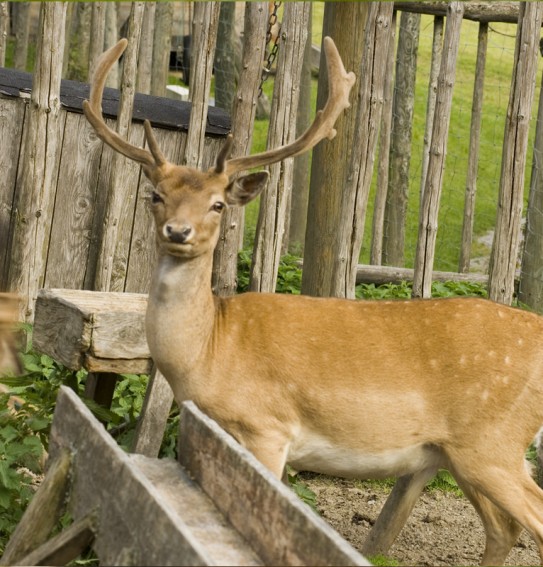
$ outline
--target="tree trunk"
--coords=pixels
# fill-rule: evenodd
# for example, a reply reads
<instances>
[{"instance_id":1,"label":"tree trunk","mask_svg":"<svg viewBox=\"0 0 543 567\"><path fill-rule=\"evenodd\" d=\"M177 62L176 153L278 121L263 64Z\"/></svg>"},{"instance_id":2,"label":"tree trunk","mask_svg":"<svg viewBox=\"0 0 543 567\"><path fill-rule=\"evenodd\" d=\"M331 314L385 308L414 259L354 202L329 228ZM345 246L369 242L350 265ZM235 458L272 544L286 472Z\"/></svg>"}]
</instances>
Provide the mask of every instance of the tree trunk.
<instances>
[{"instance_id":1,"label":"tree trunk","mask_svg":"<svg viewBox=\"0 0 543 567\"><path fill-rule=\"evenodd\" d=\"M389 180L385 210L383 249L383 264L398 266L404 266L405 228L409 189L409 170L411 158L411 144L415 91L415 84L420 23L420 15L401 12L397 55L393 109L393 119L390 158Z\"/></svg>"},{"instance_id":2,"label":"tree trunk","mask_svg":"<svg viewBox=\"0 0 543 567\"><path fill-rule=\"evenodd\" d=\"M454 82L455 83L456 65L463 11L463 2L450 2L443 45L443 51L437 87L435 109L427 174L425 180L419 217L419 228L415 260L415 273L412 292L414 297L431 297L432 274L435 254L435 245L437 233L439 208L443 179Z\"/></svg>"},{"instance_id":3,"label":"tree trunk","mask_svg":"<svg viewBox=\"0 0 543 567\"><path fill-rule=\"evenodd\" d=\"M245 10L244 39L240 78L232 111L232 120L233 140L232 157L250 154L256 109L254 102L258 95L262 65L264 57L266 28L268 19L268 2L247 2ZM237 256L242 242L244 218L244 207L233 207L227 209L224 213L218 245L215 250L212 285L216 294L226 296L235 294L237 286Z\"/></svg>"},{"instance_id":4,"label":"tree trunk","mask_svg":"<svg viewBox=\"0 0 543 567\"><path fill-rule=\"evenodd\" d=\"M41 6L36 65L34 72L30 106L27 111L29 115L25 123L24 148L16 192L17 200L13 208L14 220L11 250L12 256L8 278L9 290L20 294L22 298L22 320L32 322L35 299L44 281L58 167L59 163L62 125L60 109L60 88L65 27L66 4L59 2L43 2Z\"/></svg>"},{"instance_id":5,"label":"tree trunk","mask_svg":"<svg viewBox=\"0 0 543 567\"><path fill-rule=\"evenodd\" d=\"M309 152L294 158L293 184L290 208L290 221L288 235L288 250L293 253L302 254L307 221L307 215L310 177L310 154ZM308 36L306 42L300 81L300 93L296 123L296 135L300 136L309 126L311 122L313 111L311 103L311 95L312 77L311 73L312 37L312 4L310 10L308 21Z\"/></svg>"},{"instance_id":6,"label":"tree trunk","mask_svg":"<svg viewBox=\"0 0 543 567\"><path fill-rule=\"evenodd\" d=\"M332 141L324 140L313 149L310 189L308 205L308 220L304 248L304 265L302 281L302 293L315 296L329 296L337 293L334 272L337 268L337 263L346 262L346 258L337 258L340 245L337 236L338 227L343 223L351 221L341 217L342 211L341 205L350 162L354 133L358 126L354 109L358 108L360 76L357 80L351 92L351 110L344 113L337 121L335 127L338 133ZM345 68L349 71L358 69L362 57L363 41L352 41L364 29L368 5L364 2L325 2L323 34L333 37L343 60ZM320 72L319 79L317 108L322 108L327 98L328 79L326 72ZM324 52L321 56L321 69L325 69Z\"/></svg>"},{"instance_id":7,"label":"tree trunk","mask_svg":"<svg viewBox=\"0 0 543 567\"><path fill-rule=\"evenodd\" d=\"M525 167L531 110L535 87L543 6L540 2L521 2L514 60L512 82L505 129L496 229L491 256L489 274L489 298L507 304L511 303L514 291L514 282L520 236L520 226L522 214Z\"/></svg>"},{"instance_id":8,"label":"tree trunk","mask_svg":"<svg viewBox=\"0 0 543 567\"><path fill-rule=\"evenodd\" d=\"M153 61L151 83L151 94L157 96L166 96L166 86L168 82L169 61L169 57L171 46L171 38L173 7L171 2L163 1L157 2L155 14L155 25L153 49Z\"/></svg>"},{"instance_id":9,"label":"tree trunk","mask_svg":"<svg viewBox=\"0 0 543 567\"><path fill-rule=\"evenodd\" d=\"M300 91L295 86L299 84L307 35L307 21L309 14L309 2L293 2L285 4L281 31L282 39L277 62L277 76L280 80L275 80L272 113L270 119L267 147L274 148L291 143L296 137L296 116ZM256 231L250 282L250 289L254 291L274 292L280 259L290 193L292 189L293 157L282 162L269 165L270 180L266 189L261 196L258 222Z\"/></svg>"}]
</instances>

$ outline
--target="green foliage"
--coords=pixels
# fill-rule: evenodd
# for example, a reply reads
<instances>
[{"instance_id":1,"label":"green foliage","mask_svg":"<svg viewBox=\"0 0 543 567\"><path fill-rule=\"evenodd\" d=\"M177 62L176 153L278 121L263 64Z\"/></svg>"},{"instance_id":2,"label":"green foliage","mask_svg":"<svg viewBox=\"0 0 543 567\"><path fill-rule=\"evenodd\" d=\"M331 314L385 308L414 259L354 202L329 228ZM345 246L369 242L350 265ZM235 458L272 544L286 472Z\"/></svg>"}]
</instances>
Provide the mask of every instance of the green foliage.
<instances>
[{"instance_id":1,"label":"green foliage","mask_svg":"<svg viewBox=\"0 0 543 567\"><path fill-rule=\"evenodd\" d=\"M302 481L298 475L294 473L287 466L287 476L289 484L291 488L294 492L302 501L308 505L317 513L318 513L316 498L316 494Z\"/></svg>"},{"instance_id":2,"label":"green foliage","mask_svg":"<svg viewBox=\"0 0 543 567\"><path fill-rule=\"evenodd\" d=\"M391 567L396 567L401 565L400 562L390 557L380 554L374 556L368 557L368 559L372 565L376 566Z\"/></svg>"}]
</instances>

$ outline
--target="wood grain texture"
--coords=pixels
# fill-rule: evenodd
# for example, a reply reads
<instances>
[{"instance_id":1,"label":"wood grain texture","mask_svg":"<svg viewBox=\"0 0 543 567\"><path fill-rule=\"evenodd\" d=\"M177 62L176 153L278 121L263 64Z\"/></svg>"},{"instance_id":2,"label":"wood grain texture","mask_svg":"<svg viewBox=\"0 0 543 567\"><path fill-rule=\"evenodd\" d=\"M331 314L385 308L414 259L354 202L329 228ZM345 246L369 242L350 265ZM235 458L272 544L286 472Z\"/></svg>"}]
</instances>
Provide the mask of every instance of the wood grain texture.
<instances>
[{"instance_id":1,"label":"wood grain texture","mask_svg":"<svg viewBox=\"0 0 543 567\"><path fill-rule=\"evenodd\" d=\"M66 113L66 121L64 129L63 148L59 169L59 179L63 181L57 185L57 193L53 217L45 281L45 287L56 288L82 288L84 284L85 274L92 234L96 195L96 173L99 168L102 144L91 130L84 116L72 113Z\"/></svg>"},{"instance_id":2,"label":"wood grain texture","mask_svg":"<svg viewBox=\"0 0 543 567\"><path fill-rule=\"evenodd\" d=\"M369 565L369 563L306 505L299 500L290 489L280 481L250 453L240 445L215 422L205 415L191 402L184 402L182 410L180 426L179 460L188 472L216 504L226 517L247 540L268 565Z\"/></svg>"},{"instance_id":3,"label":"wood grain texture","mask_svg":"<svg viewBox=\"0 0 543 567\"><path fill-rule=\"evenodd\" d=\"M96 292L73 290L40 290L37 301L34 334L34 345L39 351L47 354L72 369L86 368L95 372L123 372L138 373L147 372L150 368L150 356L145 335L145 313L147 302L147 296L142 294Z\"/></svg>"},{"instance_id":4,"label":"wood grain texture","mask_svg":"<svg viewBox=\"0 0 543 567\"><path fill-rule=\"evenodd\" d=\"M2 152L0 152L0 169L3 173L0 177L0 290L7 290L7 270L9 265L11 248L10 243L11 223L16 221L16 217L11 215L13 203L18 164L20 156L22 142L21 138L26 115L27 104L21 100L11 100L0 96L0 138L2 142Z\"/></svg>"}]
</instances>

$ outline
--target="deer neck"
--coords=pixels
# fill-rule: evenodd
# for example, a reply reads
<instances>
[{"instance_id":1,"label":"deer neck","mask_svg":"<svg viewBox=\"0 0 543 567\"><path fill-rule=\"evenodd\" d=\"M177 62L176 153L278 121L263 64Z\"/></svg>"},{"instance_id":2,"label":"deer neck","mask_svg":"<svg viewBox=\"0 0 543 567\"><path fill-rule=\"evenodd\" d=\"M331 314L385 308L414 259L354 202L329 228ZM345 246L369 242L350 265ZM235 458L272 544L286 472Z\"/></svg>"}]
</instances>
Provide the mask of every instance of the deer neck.
<instances>
[{"instance_id":1,"label":"deer neck","mask_svg":"<svg viewBox=\"0 0 543 567\"><path fill-rule=\"evenodd\" d=\"M208 343L214 326L215 310L215 302L211 289L212 255L189 259L184 259L165 254L160 256L151 284L146 319L147 337L152 356L158 366L175 365L177 371L188 372L196 363L202 351Z\"/></svg>"}]
</instances>

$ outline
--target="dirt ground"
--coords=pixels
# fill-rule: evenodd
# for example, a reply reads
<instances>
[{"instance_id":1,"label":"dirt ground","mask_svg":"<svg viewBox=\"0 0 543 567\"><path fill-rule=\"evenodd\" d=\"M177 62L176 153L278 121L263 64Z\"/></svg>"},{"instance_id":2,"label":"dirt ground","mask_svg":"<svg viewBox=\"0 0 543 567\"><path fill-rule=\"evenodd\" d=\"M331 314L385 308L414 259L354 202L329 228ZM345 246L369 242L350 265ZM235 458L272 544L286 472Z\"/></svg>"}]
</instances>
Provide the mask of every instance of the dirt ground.
<instances>
[{"instance_id":1,"label":"dirt ground","mask_svg":"<svg viewBox=\"0 0 543 567\"><path fill-rule=\"evenodd\" d=\"M403 565L418 566L478 565L484 548L484 532L478 516L467 499L449 492L432 490L423 493L410 518L387 556ZM303 474L302 479L317 496L317 505L320 515L327 521L348 541L361 552L364 540L387 497L389 490L372 484L307 474ZM539 565L539 557L533 540L524 532L506 560L506 565Z\"/></svg>"}]
</instances>

